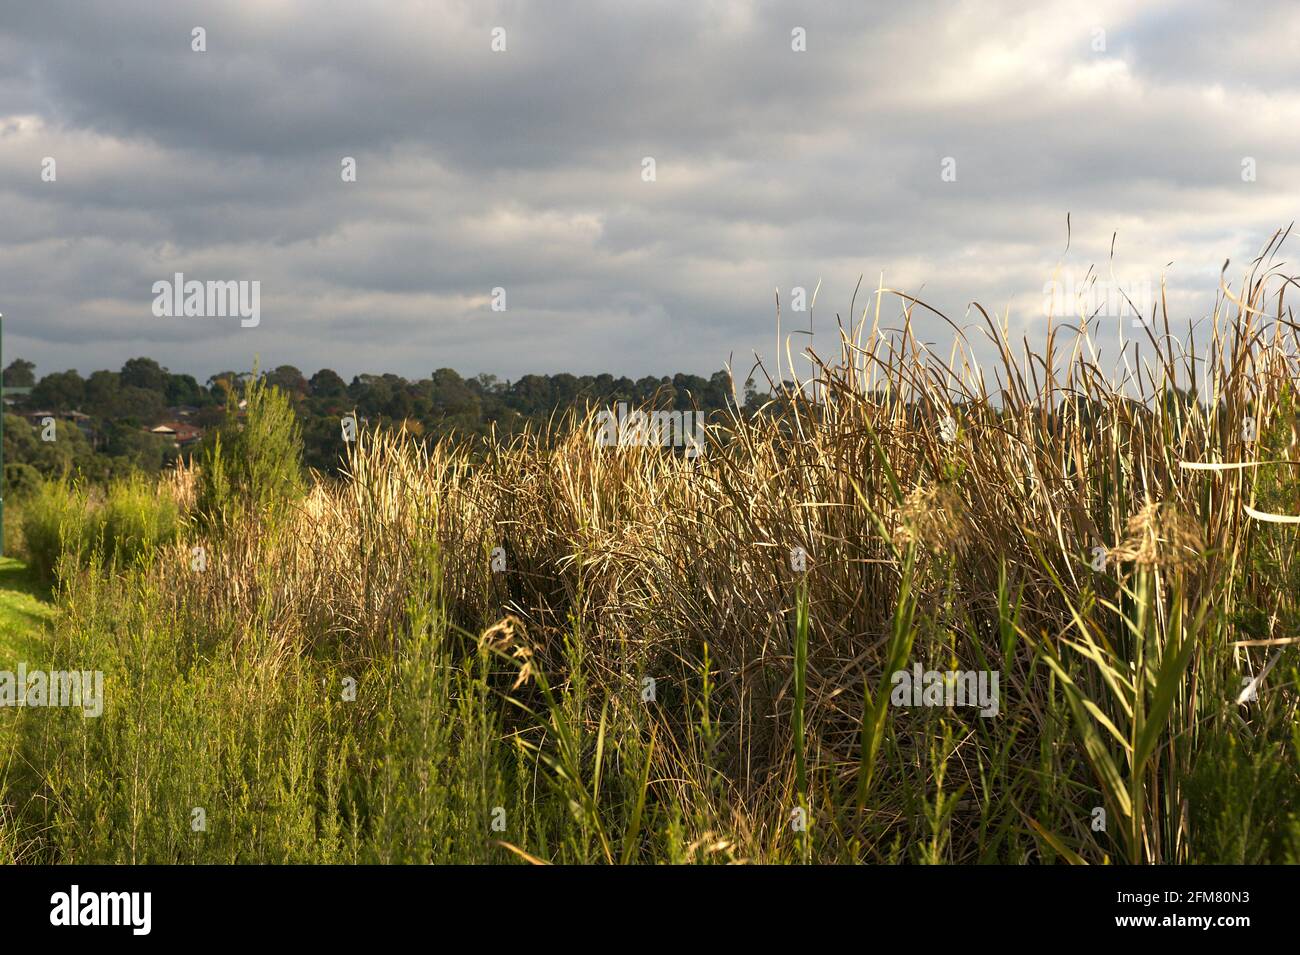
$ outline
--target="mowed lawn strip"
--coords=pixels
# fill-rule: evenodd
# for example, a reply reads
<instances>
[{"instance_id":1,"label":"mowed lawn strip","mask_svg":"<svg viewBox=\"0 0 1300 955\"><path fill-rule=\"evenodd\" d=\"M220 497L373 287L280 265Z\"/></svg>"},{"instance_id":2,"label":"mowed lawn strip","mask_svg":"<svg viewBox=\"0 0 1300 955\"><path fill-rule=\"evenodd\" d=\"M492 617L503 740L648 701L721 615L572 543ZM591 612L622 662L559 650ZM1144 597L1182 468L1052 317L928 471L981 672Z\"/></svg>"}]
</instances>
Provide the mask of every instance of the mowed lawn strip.
<instances>
[{"instance_id":1,"label":"mowed lawn strip","mask_svg":"<svg viewBox=\"0 0 1300 955\"><path fill-rule=\"evenodd\" d=\"M21 561L13 558L0 558L0 670L15 671L21 661L30 662L37 657L38 643L43 637L47 623L53 619L55 611L48 599L49 590L38 582L30 568ZM15 714L0 710L0 753L7 752Z\"/></svg>"},{"instance_id":2,"label":"mowed lawn strip","mask_svg":"<svg viewBox=\"0 0 1300 955\"><path fill-rule=\"evenodd\" d=\"M14 670L20 660L28 659L44 631L46 623L53 619L54 609L48 599L49 591L38 582L30 569L21 560L0 557L0 669Z\"/></svg>"}]
</instances>

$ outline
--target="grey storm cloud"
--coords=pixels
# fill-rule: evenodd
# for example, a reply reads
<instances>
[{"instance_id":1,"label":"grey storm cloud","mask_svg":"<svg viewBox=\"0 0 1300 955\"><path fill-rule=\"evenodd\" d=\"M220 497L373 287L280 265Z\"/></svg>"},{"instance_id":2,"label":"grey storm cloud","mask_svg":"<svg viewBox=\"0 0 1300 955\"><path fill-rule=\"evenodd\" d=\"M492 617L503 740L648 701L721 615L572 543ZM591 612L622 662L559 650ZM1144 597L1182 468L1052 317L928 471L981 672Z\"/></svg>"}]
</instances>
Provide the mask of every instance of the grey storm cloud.
<instances>
[{"instance_id":1,"label":"grey storm cloud","mask_svg":"<svg viewBox=\"0 0 1300 955\"><path fill-rule=\"evenodd\" d=\"M1039 2L822 4L713 2L475 3L391 0L365 4L244 0L219 3L0 1L0 310L6 314L6 353L36 360L40 370L110 368L139 353L198 376L253 363L425 375L439 366L512 377L526 372L711 373L730 359L739 373L776 350L775 289L784 301L783 327L807 327L808 317L788 312L792 288L822 285L813 322L819 352L834 349L834 316L845 318L860 276L869 294L881 276L968 324L976 300L1028 337L1044 333L1043 287L1059 265L1080 277L1094 266L1122 282L1167 283L1178 321L1200 319L1210 309L1224 259L1243 264L1295 216L1300 153L1300 66L1282 54L1300 38L1300 13L1288 2L1257 4L1245 19L1216 3ZM261 281L262 323L154 317L151 286L179 271L188 278ZM945 353L950 328L918 314L917 327ZM342 158L356 158L357 182L342 181ZM508 311L490 310L496 286L507 289ZM190 49L193 28L206 30L206 53ZM655 158L656 181L642 181L642 157ZM505 29L506 51L490 48L495 27ZM45 157L57 161L57 179L41 179ZM806 31L806 52L791 49L794 29Z\"/></svg>"}]
</instances>

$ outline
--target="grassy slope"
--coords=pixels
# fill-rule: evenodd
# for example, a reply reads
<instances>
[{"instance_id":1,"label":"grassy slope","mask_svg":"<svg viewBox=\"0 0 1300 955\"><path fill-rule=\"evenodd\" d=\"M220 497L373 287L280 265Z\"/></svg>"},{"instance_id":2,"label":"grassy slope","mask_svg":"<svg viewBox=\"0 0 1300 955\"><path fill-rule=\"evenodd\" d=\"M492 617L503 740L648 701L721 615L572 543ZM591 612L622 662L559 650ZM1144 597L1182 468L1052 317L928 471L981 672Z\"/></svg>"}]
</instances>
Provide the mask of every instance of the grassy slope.
<instances>
[{"instance_id":1,"label":"grassy slope","mask_svg":"<svg viewBox=\"0 0 1300 955\"><path fill-rule=\"evenodd\" d=\"M35 659L36 642L44 635L46 624L54 617L54 609L48 601L49 590L40 584L26 564L14 558L0 558L0 669L14 671L20 661ZM14 732L16 711L0 711L0 763L7 767L11 745L17 741ZM7 852L7 846L0 845L0 852ZM4 776L0 774L0 782L4 782Z\"/></svg>"},{"instance_id":2,"label":"grassy slope","mask_svg":"<svg viewBox=\"0 0 1300 955\"><path fill-rule=\"evenodd\" d=\"M49 602L49 589L38 582L30 568L23 562L13 558L0 558L0 669L14 671L20 661L38 659L37 643L44 635L47 623L54 618L54 609ZM16 730L18 711L0 709L0 791L7 790L12 757L18 738ZM15 861L17 849L12 840L6 811L5 824L0 831L0 858L7 862Z\"/></svg>"},{"instance_id":3,"label":"grassy slope","mask_svg":"<svg viewBox=\"0 0 1300 955\"><path fill-rule=\"evenodd\" d=\"M30 658L34 642L43 633L45 624L53 617L53 609L48 600L48 589L41 586L25 563L13 558L0 558L0 668L13 669L20 660Z\"/></svg>"}]
</instances>

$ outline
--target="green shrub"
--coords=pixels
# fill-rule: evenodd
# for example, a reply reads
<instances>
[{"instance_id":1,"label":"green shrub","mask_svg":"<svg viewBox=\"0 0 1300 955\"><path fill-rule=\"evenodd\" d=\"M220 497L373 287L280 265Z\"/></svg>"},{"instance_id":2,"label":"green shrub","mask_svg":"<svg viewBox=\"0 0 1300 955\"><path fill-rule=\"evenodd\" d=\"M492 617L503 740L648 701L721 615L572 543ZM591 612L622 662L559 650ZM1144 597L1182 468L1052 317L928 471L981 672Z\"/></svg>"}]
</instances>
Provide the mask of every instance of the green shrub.
<instances>
[{"instance_id":1,"label":"green shrub","mask_svg":"<svg viewBox=\"0 0 1300 955\"><path fill-rule=\"evenodd\" d=\"M24 508L23 520L24 544L27 560L38 577L47 584L54 584L61 555L67 547L80 560L88 540L87 514L90 504L86 488L64 479L45 481Z\"/></svg>"},{"instance_id":2,"label":"green shrub","mask_svg":"<svg viewBox=\"0 0 1300 955\"><path fill-rule=\"evenodd\" d=\"M74 566L96 565L126 567L179 534L181 516L176 502L145 477L135 475L112 482L104 492L81 483L62 479L42 483L23 508L23 533L26 558L40 579L52 586L60 576L60 561L66 559Z\"/></svg>"},{"instance_id":3,"label":"green shrub","mask_svg":"<svg viewBox=\"0 0 1300 955\"><path fill-rule=\"evenodd\" d=\"M140 475L133 476L111 484L106 498L97 515L98 523L95 529L95 542L102 545L105 560L123 565L136 561L153 549L174 539L180 531L180 513L175 501L168 495L161 492L155 483Z\"/></svg>"},{"instance_id":4,"label":"green shrub","mask_svg":"<svg viewBox=\"0 0 1300 955\"><path fill-rule=\"evenodd\" d=\"M282 391L255 377L245 389L246 408L243 417L238 412L233 391L225 423L216 431L201 457L197 505L198 514L210 524L221 525L233 509L247 509L262 515L274 513L287 502L301 497L305 488L302 470L302 442L300 428L288 398Z\"/></svg>"},{"instance_id":5,"label":"green shrub","mask_svg":"<svg viewBox=\"0 0 1300 955\"><path fill-rule=\"evenodd\" d=\"M7 463L4 467L4 498L9 499L21 500L32 496L39 488L42 479L38 470L30 465L22 463Z\"/></svg>"}]
</instances>

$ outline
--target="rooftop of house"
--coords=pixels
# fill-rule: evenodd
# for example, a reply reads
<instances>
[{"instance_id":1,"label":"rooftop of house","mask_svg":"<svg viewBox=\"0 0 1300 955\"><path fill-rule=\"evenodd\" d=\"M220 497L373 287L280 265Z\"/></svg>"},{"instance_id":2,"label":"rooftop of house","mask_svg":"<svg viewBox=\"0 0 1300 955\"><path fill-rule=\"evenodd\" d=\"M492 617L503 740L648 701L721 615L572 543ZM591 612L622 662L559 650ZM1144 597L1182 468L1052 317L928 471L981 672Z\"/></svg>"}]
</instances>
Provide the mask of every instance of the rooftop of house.
<instances>
[{"instance_id":1,"label":"rooftop of house","mask_svg":"<svg viewBox=\"0 0 1300 955\"><path fill-rule=\"evenodd\" d=\"M28 419L37 419L47 417L61 418L65 420L71 420L79 422L91 421L91 416L76 410L66 411L40 410L27 410L22 412L22 416Z\"/></svg>"},{"instance_id":2,"label":"rooftop of house","mask_svg":"<svg viewBox=\"0 0 1300 955\"><path fill-rule=\"evenodd\" d=\"M190 423L173 421L166 421L146 430L153 434L168 437L172 437L183 443L201 437L203 433L202 429Z\"/></svg>"}]
</instances>

